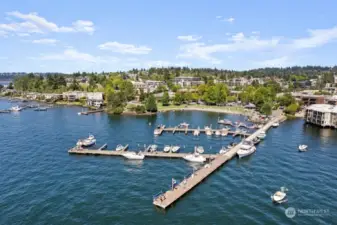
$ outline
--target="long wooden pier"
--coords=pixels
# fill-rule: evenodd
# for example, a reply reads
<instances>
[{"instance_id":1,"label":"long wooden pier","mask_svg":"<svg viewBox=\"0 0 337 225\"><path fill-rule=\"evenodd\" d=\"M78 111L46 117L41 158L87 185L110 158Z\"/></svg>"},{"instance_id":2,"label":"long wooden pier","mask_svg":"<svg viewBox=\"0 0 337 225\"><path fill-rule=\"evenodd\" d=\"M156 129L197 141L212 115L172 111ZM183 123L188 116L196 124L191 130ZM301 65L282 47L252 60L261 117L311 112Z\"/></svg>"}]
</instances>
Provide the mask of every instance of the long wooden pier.
<instances>
[{"instance_id":1,"label":"long wooden pier","mask_svg":"<svg viewBox=\"0 0 337 225\"><path fill-rule=\"evenodd\" d=\"M196 186L203 180L211 174L221 166L236 155L237 152L240 148L241 144L238 144L225 154L217 155L214 160L207 164L202 168L195 172L190 176L175 186L174 185L174 189L166 191L166 192L158 196L154 197L153 202L154 205L164 209L172 204ZM278 122L282 120L283 116L281 116L274 119L252 134L246 140L252 140L262 131L267 131L271 127L273 123Z\"/></svg>"},{"instance_id":2,"label":"long wooden pier","mask_svg":"<svg viewBox=\"0 0 337 225\"><path fill-rule=\"evenodd\" d=\"M121 156L126 153L124 152L126 151L105 150L93 150L76 148L76 147L71 149L67 152L70 154L87 155L92 155L117 156ZM146 156L144 157L155 158L182 158L187 155L192 154L190 153L175 153L155 152L141 152ZM217 154L201 154L207 159L213 159L217 157Z\"/></svg>"}]
</instances>

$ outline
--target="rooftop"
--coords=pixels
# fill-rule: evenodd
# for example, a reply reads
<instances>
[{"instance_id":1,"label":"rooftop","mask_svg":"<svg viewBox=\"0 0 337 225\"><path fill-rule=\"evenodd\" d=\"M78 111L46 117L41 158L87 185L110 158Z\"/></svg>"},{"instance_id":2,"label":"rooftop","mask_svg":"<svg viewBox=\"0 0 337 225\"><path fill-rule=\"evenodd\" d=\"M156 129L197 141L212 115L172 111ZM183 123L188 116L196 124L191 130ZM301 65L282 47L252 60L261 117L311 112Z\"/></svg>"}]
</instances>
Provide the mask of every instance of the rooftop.
<instances>
[{"instance_id":1,"label":"rooftop","mask_svg":"<svg viewBox=\"0 0 337 225\"><path fill-rule=\"evenodd\" d=\"M322 112L330 112L337 113L337 106L333 106L328 104L314 104L310 106L306 109Z\"/></svg>"}]
</instances>

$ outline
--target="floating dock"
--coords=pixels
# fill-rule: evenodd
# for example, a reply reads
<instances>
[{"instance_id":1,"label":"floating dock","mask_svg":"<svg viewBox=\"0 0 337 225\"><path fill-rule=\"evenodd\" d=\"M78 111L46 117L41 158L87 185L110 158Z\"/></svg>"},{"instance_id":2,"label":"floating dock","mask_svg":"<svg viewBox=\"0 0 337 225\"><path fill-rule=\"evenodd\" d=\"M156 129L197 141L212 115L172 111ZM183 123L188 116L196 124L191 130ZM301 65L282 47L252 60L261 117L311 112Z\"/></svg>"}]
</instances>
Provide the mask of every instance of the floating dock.
<instances>
[{"instance_id":1,"label":"floating dock","mask_svg":"<svg viewBox=\"0 0 337 225\"><path fill-rule=\"evenodd\" d=\"M122 156L125 152L129 152L128 151L124 151L106 150L94 150L75 148L77 147L74 148L69 150L68 153L71 154L86 155L90 155L117 156ZM145 152L141 152L146 156L144 157L155 158L182 158L187 155L192 154L190 153L175 153L155 152ZM217 156L217 154L201 154L207 159L215 159ZM140 152L138 151L140 150L136 151L134 152Z\"/></svg>"},{"instance_id":2,"label":"floating dock","mask_svg":"<svg viewBox=\"0 0 337 225\"><path fill-rule=\"evenodd\" d=\"M162 128L160 134L162 134L164 132L170 132L174 134L174 133L179 132L184 132L185 134L192 133L196 130L199 130L200 133L206 133L206 129L196 129L186 128L172 127ZM230 131L229 129L228 134L229 135L234 135L235 133L235 136L242 136L247 137L251 135L251 133L246 132L242 132ZM217 131L221 132L220 133L224 130L220 129L210 129L213 135ZM220 134L219 136L221 136Z\"/></svg>"},{"instance_id":3,"label":"floating dock","mask_svg":"<svg viewBox=\"0 0 337 225\"><path fill-rule=\"evenodd\" d=\"M169 190L164 193L154 197L153 202L154 205L164 209L172 204L196 186L203 180L225 163L235 156L237 152L240 148L241 144L239 144L224 154L217 154L214 160L209 163L175 186L172 190ZM260 129L255 132L248 137L247 140L252 140L262 131L267 131L271 127L273 123L281 121L284 117L282 116L276 118L269 122Z\"/></svg>"},{"instance_id":4,"label":"floating dock","mask_svg":"<svg viewBox=\"0 0 337 225\"><path fill-rule=\"evenodd\" d=\"M101 109L96 109L98 110L92 110L84 112L80 112L77 114L82 115L87 115L97 113L103 112L105 110Z\"/></svg>"}]
</instances>

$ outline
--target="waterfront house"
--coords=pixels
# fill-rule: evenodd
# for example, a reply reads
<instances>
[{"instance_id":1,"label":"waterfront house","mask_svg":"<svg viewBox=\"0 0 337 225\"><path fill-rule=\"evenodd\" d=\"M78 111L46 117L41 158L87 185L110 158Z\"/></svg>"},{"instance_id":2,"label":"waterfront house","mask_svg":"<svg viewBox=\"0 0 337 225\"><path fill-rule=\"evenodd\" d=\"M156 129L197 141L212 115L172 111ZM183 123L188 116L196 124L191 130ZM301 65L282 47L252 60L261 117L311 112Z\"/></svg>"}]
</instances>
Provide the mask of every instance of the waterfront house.
<instances>
[{"instance_id":1,"label":"waterfront house","mask_svg":"<svg viewBox=\"0 0 337 225\"><path fill-rule=\"evenodd\" d=\"M91 92L87 93L87 105L89 106L93 106L99 108L103 105L104 101L103 94L103 92Z\"/></svg>"},{"instance_id":2,"label":"waterfront house","mask_svg":"<svg viewBox=\"0 0 337 225\"><path fill-rule=\"evenodd\" d=\"M62 98L62 94L50 93L45 93L41 95L45 97L43 98L47 101L52 101L61 100Z\"/></svg>"},{"instance_id":3,"label":"waterfront house","mask_svg":"<svg viewBox=\"0 0 337 225\"><path fill-rule=\"evenodd\" d=\"M332 127L337 128L337 106L334 106L326 104L313 104L307 108L305 114L305 118L306 122L310 123L324 127Z\"/></svg>"},{"instance_id":4,"label":"waterfront house","mask_svg":"<svg viewBox=\"0 0 337 225\"><path fill-rule=\"evenodd\" d=\"M152 93L160 86L166 86L165 82L163 81L158 81L148 80L146 81L145 82L145 87L144 92L147 93Z\"/></svg>"},{"instance_id":5,"label":"waterfront house","mask_svg":"<svg viewBox=\"0 0 337 225\"><path fill-rule=\"evenodd\" d=\"M138 93L139 93L142 88L143 91L146 87L146 84L144 82L136 81L131 81L131 83L132 83L134 88L135 88Z\"/></svg>"},{"instance_id":6,"label":"waterfront house","mask_svg":"<svg viewBox=\"0 0 337 225\"><path fill-rule=\"evenodd\" d=\"M61 95L63 95L63 99L69 101L74 101L78 100L82 98L86 98L87 97L86 92L76 91L72 91L70 92L65 92Z\"/></svg>"},{"instance_id":7,"label":"waterfront house","mask_svg":"<svg viewBox=\"0 0 337 225\"><path fill-rule=\"evenodd\" d=\"M203 82L200 77L175 77L173 83L176 85L178 85L182 87L188 87L197 86L203 84L204 84L204 80Z\"/></svg>"}]
</instances>

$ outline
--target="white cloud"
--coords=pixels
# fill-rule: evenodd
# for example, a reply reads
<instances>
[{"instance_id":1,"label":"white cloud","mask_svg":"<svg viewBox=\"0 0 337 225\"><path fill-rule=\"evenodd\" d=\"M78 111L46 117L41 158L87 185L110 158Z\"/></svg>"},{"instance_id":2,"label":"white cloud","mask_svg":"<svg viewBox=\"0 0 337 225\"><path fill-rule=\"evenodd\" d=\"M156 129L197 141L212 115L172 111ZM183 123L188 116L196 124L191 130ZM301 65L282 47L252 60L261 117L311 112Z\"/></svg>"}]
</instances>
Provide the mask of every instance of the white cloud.
<instances>
[{"instance_id":1,"label":"white cloud","mask_svg":"<svg viewBox=\"0 0 337 225\"><path fill-rule=\"evenodd\" d=\"M170 63L172 62L166 61L159 60L155 61L151 61L147 62L147 66L150 67L167 67L172 64Z\"/></svg>"},{"instance_id":2,"label":"white cloud","mask_svg":"<svg viewBox=\"0 0 337 225\"><path fill-rule=\"evenodd\" d=\"M231 36L229 43L208 45L204 43L194 43L182 45L180 48L180 52L177 57L180 58L192 58L205 60L210 62L213 64L218 64L222 62L212 55L216 53L233 52L242 52L257 51L264 50L270 48L275 48L279 43L279 38L273 38L266 40L262 40L257 37L247 37L242 33L238 33Z\"/></svg>"},{"instance_id":3,"label":"white cloud","mask_svg":"<svg viewBox=\"0 0 337 225\"><path fill-rule=\"evenodd\" d=\"M318 47L328 43L337 39L337 26L334 26L336 27L325 29L321 29L311 30L313 29L308 30L309 34L309 37L296 39L292 42L293 48L297 49L312 48Z\"/></svg>"},{"instance_id":4,"label":"white cloud","mask_svg":"<svg viewBox=\"0 0 337 225\"><path fill-rule=\"evenodd\" d=\"M78 20L72 23L72 26L66 27L68 26L60 26L40 16L34 12L26 14L21 13L17 11L9 12L8 11L7 15L13 18L18 19L23 21L21 22L13 22L6 24L0 24L0 31L10 32L17 33L35 33L58 32L82 32L92 34L95 30L93 22L90 21Z\"/></svg>"},{"instance_id":5,"label":"white cloud","mask_svg":"<svg viewBox=\"0 0 337 225\"><path fill-rule=\"evenodd\" d=\"M132 54L139 55L144 54L148 54L153 50L149 47L145 46L137 46L130 44L124 44L117 42L106 42L106 43L99 45L99 49L104 50L108 50L114 52L125 54Z\"/></svg>"},{"instance_id":6,"label":"white cloud","mask_svg":"<svg viewBox=\"0 0 337 225\"><path fill-rule=\"evenodd\" d=\"M230 23L233 23L235 19L236 18L231 17L223 20Z\"/></svg>"},{"instance_id":7,"label":"white cloud","mask_svg":"<svg viewBox=\"0 0 337 225\"><path fill-rule=\"evenodd\" d=\"M263 67L282 67L289 66L289 64L290 62L288 57L286 56L282 56L284 57L275 58L267 60L264 60L259 62L255 62L256 65Z\"/></svg>"},{"instance_id":8,"label":"white cloud","mask_svg":"<svg viewBox=\"0 0 337 225\"><path fill-rule=\"evenodd\" d=\"M222 16L216 16L216 19L222 19L224 17Z\"/></svg>"},{"instance_id":9,"label":"white cloud","mask_svg":"<svg viewBox=\"0 0 337 225\"><path fill-rule=\"evenodd\" d=\"M177 38L178 40L187 41L196 41L201 39L203 37L201 36L191 35L188 35L184 36L178 36Z\"/></svg>"},{"instance_id":10,"label":"white cloud","mask_svg":"<svg viewBox=\"0 0 337 225\"><path fill-rule=\"evenodd\" d=\"M32 43L39 44L50 44L52 45L57 43L58 41L59 40L51 39L40 39L36 40L33 40Z\"/></svg>"},{"instance_id":11,"label":"white cloud","mask_svg":"<svg viewBox=\"0 0 337 225\"><path fill-rule=\"evenodd\" d=\"M111 57L106 57L103 59L102 57L96 56L90 55L92 54L84 53L80 52L75 49L71 48L65 50L61 53L44 54L38 57L30 57L30 59L41 60L48 60L67 61L87 62L92 63L105 63L117 61L117 58Z\"/></svg>"},{"instance_id":12,"label":"white cloud","mask_svg":"<svg viewBox=\"0 0 337 225\"><path fill-rule=\"evenodd\" d=\"M16 34L20 37L27 37L31 35L28 33L18 33Z\"/></svg>"}]
</instances>

